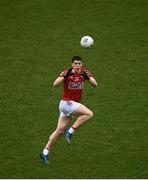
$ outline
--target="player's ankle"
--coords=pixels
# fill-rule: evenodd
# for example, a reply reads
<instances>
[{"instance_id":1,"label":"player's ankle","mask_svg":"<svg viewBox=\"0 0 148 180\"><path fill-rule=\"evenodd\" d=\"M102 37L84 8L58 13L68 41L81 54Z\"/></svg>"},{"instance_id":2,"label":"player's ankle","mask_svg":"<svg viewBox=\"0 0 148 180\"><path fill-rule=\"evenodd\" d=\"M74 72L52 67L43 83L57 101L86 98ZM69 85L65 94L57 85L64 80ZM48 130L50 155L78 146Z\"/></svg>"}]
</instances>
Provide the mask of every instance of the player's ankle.
<instances>
[{"instance_id":1,"label":"player's ankle","mask_svg":"<svg viewBox=\"0 0 148 180\"><path fill-rule=\"evenodd\" d=\"M71 135L72 134L78 129L72 126L68 131Z\"/></svg>"}]
</instances>

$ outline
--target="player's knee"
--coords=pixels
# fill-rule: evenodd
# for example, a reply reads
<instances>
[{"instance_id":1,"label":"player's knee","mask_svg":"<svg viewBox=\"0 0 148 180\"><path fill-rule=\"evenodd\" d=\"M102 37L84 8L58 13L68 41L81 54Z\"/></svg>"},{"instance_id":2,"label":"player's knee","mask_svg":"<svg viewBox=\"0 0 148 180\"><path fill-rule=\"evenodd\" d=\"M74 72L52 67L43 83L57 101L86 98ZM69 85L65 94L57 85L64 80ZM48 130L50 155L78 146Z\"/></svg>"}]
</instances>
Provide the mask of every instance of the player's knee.
<instances>
[{"instance_id":1,"label":"player's knee","mask_svg":"<svg viewBox=\"0 0 148 180\"><path fill-rule=\"evenodd\" d=\"M90 120L93 116L93 112L90 110L88 113L88 114Z\"/></svg>"},{"instance_id":2,"label":"player's knee","mask_svg":"<svg viewBox=\"0 0 148 180\"><path fill-rule=\"evenodd\" d=\"M64 129L62 128L57 128L56 130L59 135L64 133Z\"/></svg>"}]
</instances>

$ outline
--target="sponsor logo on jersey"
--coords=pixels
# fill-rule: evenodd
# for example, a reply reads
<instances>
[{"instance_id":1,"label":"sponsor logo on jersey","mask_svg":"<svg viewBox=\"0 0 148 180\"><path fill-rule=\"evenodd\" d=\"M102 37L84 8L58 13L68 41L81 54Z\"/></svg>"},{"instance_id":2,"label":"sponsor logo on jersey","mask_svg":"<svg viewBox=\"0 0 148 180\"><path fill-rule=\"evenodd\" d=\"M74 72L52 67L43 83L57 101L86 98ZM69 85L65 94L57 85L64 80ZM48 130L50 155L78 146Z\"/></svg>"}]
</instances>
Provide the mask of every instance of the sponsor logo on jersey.
<instances>
[{"instance_id":1,"label":"sponsor logo on jersey","mask_svg":"<svg viewBox=\"0 0 148 180\"><path fill-rule=\"evenodd\" d=\"M68 88L71 89L83 89L83 84L80 82L69 82Z\"/></svg>"}]
</instances>

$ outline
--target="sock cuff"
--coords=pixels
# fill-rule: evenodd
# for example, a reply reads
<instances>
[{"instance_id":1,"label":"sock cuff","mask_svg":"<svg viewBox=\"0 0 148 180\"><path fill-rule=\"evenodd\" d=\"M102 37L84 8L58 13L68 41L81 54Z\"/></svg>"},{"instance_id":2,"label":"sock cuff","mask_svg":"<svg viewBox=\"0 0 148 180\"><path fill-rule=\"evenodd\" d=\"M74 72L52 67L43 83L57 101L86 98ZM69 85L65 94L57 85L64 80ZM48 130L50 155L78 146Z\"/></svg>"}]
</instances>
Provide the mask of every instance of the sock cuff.
<instances>
[{"instance_id":1,"label":"sock cuff","mask_svg":"<svg viewBox=\"0 0 148 180\"><path fill-rule=\"evenodd\" d=\"M73 126L71 127L75 130L76 130L78 129Z\"/></svg>"},{"instance_id":2,"label":"sock cuff","mask_svg":"<svg viewBox=\"0 0 148 180\"><path fill-rule=\"evenodd\" d=\"M49 151L49 150L46 146L45 149Z\"/></svg>"}]
</instances>

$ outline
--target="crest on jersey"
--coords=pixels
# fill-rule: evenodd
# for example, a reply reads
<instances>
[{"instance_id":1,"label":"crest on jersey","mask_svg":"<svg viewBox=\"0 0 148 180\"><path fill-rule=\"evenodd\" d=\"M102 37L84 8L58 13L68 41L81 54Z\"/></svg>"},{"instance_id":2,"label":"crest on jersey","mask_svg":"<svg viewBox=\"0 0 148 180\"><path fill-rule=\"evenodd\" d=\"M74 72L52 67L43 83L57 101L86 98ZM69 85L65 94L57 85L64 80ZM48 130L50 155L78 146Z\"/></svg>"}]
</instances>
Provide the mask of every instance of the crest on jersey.
<instances>
[{"instance_id":1,"label":"crest on jersey","mask_svg":"<svg viewBox=\"0 0 148 180\"><path fill-rule=\"evenodd\" d=\"M79 81L79 77L74 77L74 81Z\"/></svg>"},{"instance_id":2,"label":"crest on jersey","mask_svg":"<svg viewBox=\"0 0 148 180\"><path fill-rule=\"evenodd\" d=\"M67 77L71 80L74 80L74 77L72 76Z\"/></svg>"}]
</instances>

